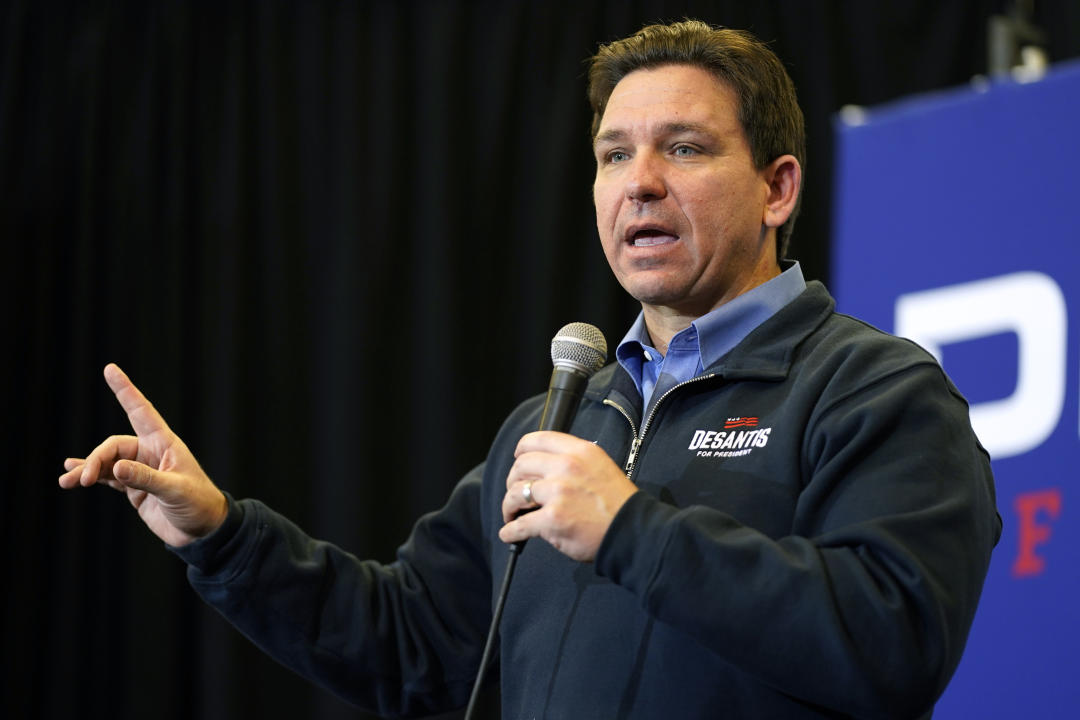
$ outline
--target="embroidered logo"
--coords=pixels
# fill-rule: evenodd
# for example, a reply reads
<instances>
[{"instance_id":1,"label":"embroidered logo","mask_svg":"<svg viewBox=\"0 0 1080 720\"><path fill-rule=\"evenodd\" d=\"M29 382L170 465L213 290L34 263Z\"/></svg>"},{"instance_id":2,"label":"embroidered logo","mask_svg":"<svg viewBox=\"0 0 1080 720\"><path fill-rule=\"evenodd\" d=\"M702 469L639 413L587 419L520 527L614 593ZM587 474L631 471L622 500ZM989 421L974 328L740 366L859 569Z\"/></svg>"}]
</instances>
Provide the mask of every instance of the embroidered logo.
<instances>
[{"instance_id":1,"label":"embroidered logo","mask_svg":"<svg viewBox=\"0 0 1080 720\"><path fill-rule=\"evenodd\" d=\"M695 451L698 457L736 457L750 454L755 448L762 448L767 445L772 428L758 428L759 417L736 417L727 419L722 430L695 430L687 449Z\"/></svg>"}]
</instances>

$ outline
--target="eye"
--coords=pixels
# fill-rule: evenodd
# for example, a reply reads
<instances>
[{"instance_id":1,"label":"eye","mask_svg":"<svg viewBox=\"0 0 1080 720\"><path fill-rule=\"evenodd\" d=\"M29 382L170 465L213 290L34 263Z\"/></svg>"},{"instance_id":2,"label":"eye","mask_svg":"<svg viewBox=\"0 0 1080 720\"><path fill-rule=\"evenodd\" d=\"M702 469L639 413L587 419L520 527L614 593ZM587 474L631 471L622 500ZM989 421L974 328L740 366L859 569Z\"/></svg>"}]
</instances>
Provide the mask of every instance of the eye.
<instances>
[{"instance_id":1,"label":"eye","mask_svg":"<svg viewBox=\"0 0 1080 720\"><path fill-rule=\"evenodd\" d=\"M617 150L608 153L605 157L608 163L619 163L625 161L629 157L627 153Z\"/></svg>"},{"instance_id":2,"label":"eye","mask_svg":"<svg viewBox=\"0 0 1080 720\"><path fill-rule=\"evenodd\" d=\"M692 157L698 154L698 152L696 148L686 145L678 145L673 149L674 154L679 157Z\"/></svg>"}]
</instances>

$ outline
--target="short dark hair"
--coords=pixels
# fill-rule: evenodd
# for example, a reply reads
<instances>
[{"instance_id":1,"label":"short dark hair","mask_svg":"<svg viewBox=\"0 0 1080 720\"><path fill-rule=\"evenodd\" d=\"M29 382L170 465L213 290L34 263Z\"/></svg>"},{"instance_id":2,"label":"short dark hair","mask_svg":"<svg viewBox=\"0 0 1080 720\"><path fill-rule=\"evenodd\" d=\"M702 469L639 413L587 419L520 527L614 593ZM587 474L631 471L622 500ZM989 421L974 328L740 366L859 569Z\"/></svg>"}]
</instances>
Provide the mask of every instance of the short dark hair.
<instances>
[{"instance_id":1,"label":"short dark hair","mask_svg":"<svg viewBox=\"0 0 1080 720\"><path fill-rule=\"evenodd\" d=\"M754 164L760 169L781 155L792 154L805 167L805 134L803 114L798 103L794 86L782 63L773 51L748 32L726 28L715 28L703 22L688 20L667 25L648 25L632 36L601 46L589 64L588 96L593 110L591 133L595 140L609 98L618 82L633 71L674 64L697 66L707 70L735 92L739 103L738 118L748 140ZM791 215L777 233L777 261L785 257L801 202L801 187L800 196Z\"/></svg>"}]
</instances>

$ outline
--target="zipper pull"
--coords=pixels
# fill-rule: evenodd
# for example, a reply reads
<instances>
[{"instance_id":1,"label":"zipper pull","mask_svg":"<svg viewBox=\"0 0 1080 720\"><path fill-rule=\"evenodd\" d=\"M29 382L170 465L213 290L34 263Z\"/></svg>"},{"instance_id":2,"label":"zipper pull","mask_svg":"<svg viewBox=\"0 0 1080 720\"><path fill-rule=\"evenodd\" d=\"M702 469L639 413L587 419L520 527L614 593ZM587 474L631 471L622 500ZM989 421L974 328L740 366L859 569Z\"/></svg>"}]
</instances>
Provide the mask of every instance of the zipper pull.
<instances>
[{"instance_id":1,"label":"zipper pull","mask_svg":"<svg viewBox=\"0 0 1080 720\"><path fill-rule=\"evenodd\" d=\"M631 474L641 443L640 437L635 436L632 442L631 448L624 467L624 472L626 472L628 476Z\"/></svg>"}]
</instances>

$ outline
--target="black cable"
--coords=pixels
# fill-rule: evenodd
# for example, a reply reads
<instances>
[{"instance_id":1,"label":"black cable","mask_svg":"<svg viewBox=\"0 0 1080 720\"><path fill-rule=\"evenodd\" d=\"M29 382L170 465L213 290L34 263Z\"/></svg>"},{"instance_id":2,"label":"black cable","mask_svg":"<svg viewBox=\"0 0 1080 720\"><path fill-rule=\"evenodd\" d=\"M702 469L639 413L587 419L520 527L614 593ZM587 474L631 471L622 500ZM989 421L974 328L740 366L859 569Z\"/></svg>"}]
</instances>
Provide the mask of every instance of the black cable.
<instances>
[{"instance_id":1,"label":"black cable","mask_svg":"<svg viewBox=\"0 0 1080 720\"><path fill-rule=\"evenodd\" d=\"M511 544L509 557L500 591L495 606L491 623L474 685L464 718L464 720L472 720L475 708L486 671L492 653L504 606L518 558L526 542L524 541Z\"/></svg>"},{"instance_id":2,"label":"black cable","mask_svg":"<svg viewBox=\"0 0 1080 720\"><path fill-rule=\"evenodd\" d=\"M538 429L569 432L573 420L590 377L605 364L607 353L606 341L600 330L586 323L574 322L562 327L552 340L551 351L553 370L547 396ZM510 545L510 554L503 581L494 609L492 621L464 720L472 720L480 690L493 649L508 591L517 560L525 544L523 540ZM522 494L528 505L520 511L519 515L537 510L539 507L526 492ZM524 490L529 490L530 483L526 483Z\"/></svg>"}]
</instances>

